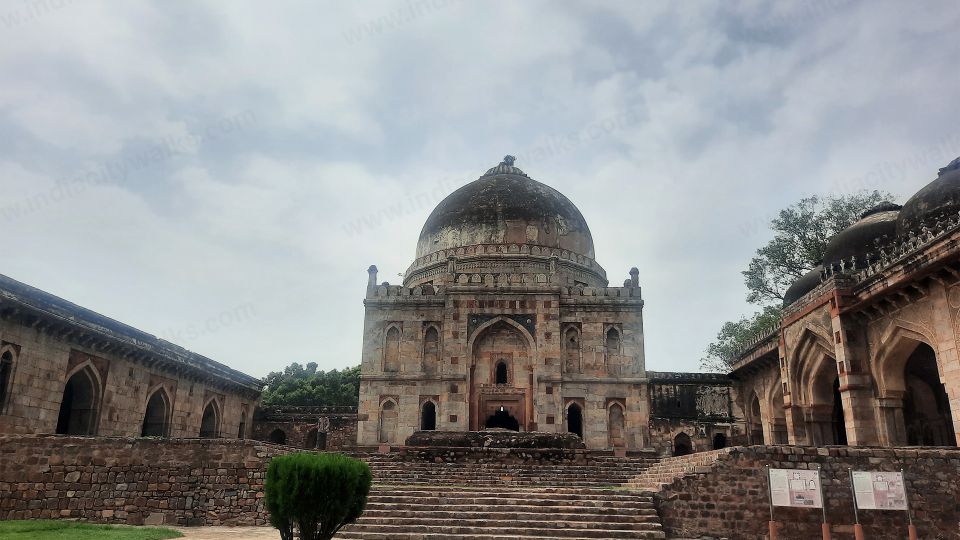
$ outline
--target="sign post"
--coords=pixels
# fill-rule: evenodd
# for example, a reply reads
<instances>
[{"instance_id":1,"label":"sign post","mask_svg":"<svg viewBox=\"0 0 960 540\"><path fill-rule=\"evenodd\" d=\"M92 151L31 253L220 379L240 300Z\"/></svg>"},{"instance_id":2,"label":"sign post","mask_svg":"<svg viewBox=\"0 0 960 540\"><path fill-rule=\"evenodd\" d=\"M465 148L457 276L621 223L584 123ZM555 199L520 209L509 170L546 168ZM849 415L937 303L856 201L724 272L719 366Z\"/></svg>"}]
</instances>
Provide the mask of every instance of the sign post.
<instances>
[{"instance_id":1,"label":"sign post","mask_svg":"<svg viewBox=\"0 0 960 540\"><path fill-rule=\"evenodd\" d=\"M830 525L827 520L826 513L826 506L823 494L823 479L821 466L819 464L817 468L820 494L820 499L823 504L821 504L822 514L822 540L831 540L831 536Z\"/></svg>"},{"instance_id":2,"label":"sign post","mask_svg":"<svg viewBox=\"0 0 960 540\"><path fill-rule=\"evenodd\" d=\"M768 482L768 498L769 502L770 518L768 522L768 526L769 540L777 540L777 534L776 523L774 520L774 512L772 490L772 483L770 473L771 470L769 465L766 465L767 478Z\"/></svg>"},{"instance_id":3,"label":"sign post","mask_svg":"<svg viewBox=\"0 0 960 540\"><path fill-rule=\"evenodd\" d=\"M908 491L906 487L906 483L904 469L901 467L901 477L904 488L904 497L908 519L908 530L909 540L918 540L918 536L916 528L913 522L912 513L910 508Z\"/></svg>"},{"instance_id":4,"label":"sign post","mask_svg":"<svg viewBox=\"0 0 960 540\"><path fill-rule=\"evenodd\" d=\"M853 506L855 518L854 532L855 534L855 540L864 540L864 533L862 527L859 522L858 511L857 493L856 491L854 478L852 469L848 467L848 471L850 478L850 482L853 498Z\"/></svg>"}]
</instances>

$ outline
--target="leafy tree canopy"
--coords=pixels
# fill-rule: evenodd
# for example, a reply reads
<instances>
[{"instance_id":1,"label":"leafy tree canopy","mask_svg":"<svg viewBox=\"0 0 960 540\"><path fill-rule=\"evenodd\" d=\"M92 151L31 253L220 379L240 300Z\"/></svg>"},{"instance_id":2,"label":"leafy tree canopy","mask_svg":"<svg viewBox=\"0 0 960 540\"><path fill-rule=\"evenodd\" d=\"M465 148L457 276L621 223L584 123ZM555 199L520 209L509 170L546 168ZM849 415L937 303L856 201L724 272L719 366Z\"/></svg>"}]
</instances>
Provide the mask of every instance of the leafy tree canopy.
<instances>
[{"instance_id":1,"label":"leafy tree canopy","mask_svg":"<svg viewBox=\"0 0 960 540\"><path fill-rule=\"evenodd\" d=\"M884 201L893 200L892 194L878 191L861 191L843 196L807 197L781 211L770 223L775 236L767 244L760 248L742 273L748 292L747 301L762 308L751 316L724 323L715 341L709 344L701 361L701 367L706 370L728 372L732 359L752 338L768 329L779 321L784 294L793 282L814 268L823 258L828 241L836 234L859 220L862 213Z\"/></svg>"},{"instance_id":2,"label":"leafy tree canopy","mask_svg":"<svg viewBox=\"0 0 960 540\"><path fill-rule=\"evenodd\" d=\"M828 241L836 234L859 220L862 213L882 202L893 199L891 194L878 191L862 191L850 195L835 197L822 197L814 196L805 198L783 210L770 222L775 237L758 250L756 255L742 273L748 290L747 302L763 306L781 303L787 288L797 279L814 268L823 258Z\"/></svg>"},{"instance_id":3,"label":"leafy tree canopy","mask_svg":"<svg viewBox=\"0 0 960 540\"><path fill-rule=\"evenodd\" d=\"M263 393L263 404L269 406L358 406L360 366L325 372L317 370L318 365L312 362L303 366L298 363L293 363L280 372L272 372L265 378L266 388Z\"/></svg>"}]
</instances>

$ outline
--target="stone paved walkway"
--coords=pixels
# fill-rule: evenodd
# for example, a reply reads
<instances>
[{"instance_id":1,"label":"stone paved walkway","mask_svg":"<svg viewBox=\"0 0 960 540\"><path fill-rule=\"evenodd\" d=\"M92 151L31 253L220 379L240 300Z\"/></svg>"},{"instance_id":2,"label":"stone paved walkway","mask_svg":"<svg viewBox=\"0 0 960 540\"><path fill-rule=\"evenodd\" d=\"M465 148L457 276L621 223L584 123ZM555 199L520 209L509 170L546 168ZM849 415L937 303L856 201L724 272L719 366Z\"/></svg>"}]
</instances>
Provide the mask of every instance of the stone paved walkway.
<instances>
[{"instance_id":1,"label":"stone paved walkway","mask_svg":"<svg viewBox=\"0 0 960 540\"><path fill-rule=\"evenodd\" d=\"M185 540L279 540L280 536L276 529L269 527L190 527L176 529L183 533Z\"/></svg>"}]
</instances>

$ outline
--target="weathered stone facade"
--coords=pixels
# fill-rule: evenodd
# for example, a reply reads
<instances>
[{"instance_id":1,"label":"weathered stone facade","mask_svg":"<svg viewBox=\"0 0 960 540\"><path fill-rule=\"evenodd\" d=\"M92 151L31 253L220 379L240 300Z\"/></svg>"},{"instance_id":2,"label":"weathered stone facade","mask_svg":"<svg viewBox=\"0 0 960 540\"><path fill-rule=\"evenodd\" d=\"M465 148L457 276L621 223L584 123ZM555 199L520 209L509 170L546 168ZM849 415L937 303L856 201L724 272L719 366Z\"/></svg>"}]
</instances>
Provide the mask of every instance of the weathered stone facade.
<instances>
[{"instance_id":1,"label":"weathered stone facade","mask_svg":"<svg viewBox=\"0 0 960 540\"><path fill-rule=\"evenodd\" d=\"M302 407L286 406L284 407L258 407L255 414L253 430L251 438L276 444L281 444L303 449L334 451L348 450L356 447L357 435L357 407Z\"/></svg>"},{"instance_id":2,"label":"weathered stone facade","mask_svg":"<svg viewBox=\"0 0 960 540\"><path fill-rule=\"evenodd\" d=\"M9 278L0 275L0 433L56 433L76 435L188 437L244 437L250 434L254 409L259 400L261 381L177 346Z\"/></svg>"},{"instance_id":3,"label":"weathered stone facade","mask_svg":"<svg viewBox=\"0 0 960 540\"><path fill-rule=\"evenodd\" d=\"M603 269L594 261L592 238L583 216L562 194L527 177L509 158L479 179L453 193L434 210L421 233L415 261L407 271L403 285L377 284L377 268L370 267L366 299L358 437L360 445L400 444L417 429L465 430L499 427L529 431L580 433L588 448L637 449L647 447L649 411L643 347L642 300L636 268L621 287L609 287Z\"/></svg>"},{"instance_id":4,"label":"weathered stone facade","mask_svg":"<svg viewBox=\"0 0 960 540\"><path fill-rule=\"evenodd\" d=\"M650 382L651 417L650 422L650 446L661 455L681 455L726 447L735 444L744 444L746 439L743 429L742 414L735 405L733 383L731 379L723 374L659 372L648 371Z\"/></svg>"},{"instance_id":5,"label":"weathered stone facade","mask_svg":"<svg viewBox=\"0 0 960 540\"><path fill-rule=\"evenodd\" d=\"M937 179L915 195L902 207L886 203L866 213L860 221L835 236L826 247L826 263L801 279L787 291L782 324L742 353L733 369L752 442L772 442L813 445L846 444L857 446L957 446L960 430L960 168L953 166L942 169Z\"/></svg>"}]
</instances>

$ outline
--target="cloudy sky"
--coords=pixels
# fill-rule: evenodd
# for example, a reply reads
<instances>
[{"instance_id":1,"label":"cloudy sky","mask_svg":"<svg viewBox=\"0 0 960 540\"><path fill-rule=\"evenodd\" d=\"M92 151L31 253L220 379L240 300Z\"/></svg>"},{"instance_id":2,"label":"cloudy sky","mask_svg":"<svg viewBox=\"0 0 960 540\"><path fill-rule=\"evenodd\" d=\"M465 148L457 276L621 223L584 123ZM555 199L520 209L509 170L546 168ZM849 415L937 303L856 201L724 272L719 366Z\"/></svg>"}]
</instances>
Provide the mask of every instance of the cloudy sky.
<instances>
[{"instance_id":1,"label":"cloudy sky","mask_svg":"<svg viewBox=\"0 0 960 540\"><path fill-rule=\"evenodd\" d=\"M598 260L616 285L637 265L646 303L647 367L656 370L696 370L703 350L723 321L751 312L739 272L770 235L767 224L777 210L805 196L877 187L904 198L935 177L937 169L960 153L959 3L843 0L718 2L574 2L427 0L396 2L92 2L76 0L14 0L0 3L0 238L4 250L0 272L259 376L298 360L334 369L359 363L367 265L377 264L381 278L395 283L411 261L421 225L438 200L512 153L527 174L560 190L578 205L593 230Z\"/></svg>"}]
</instances>

